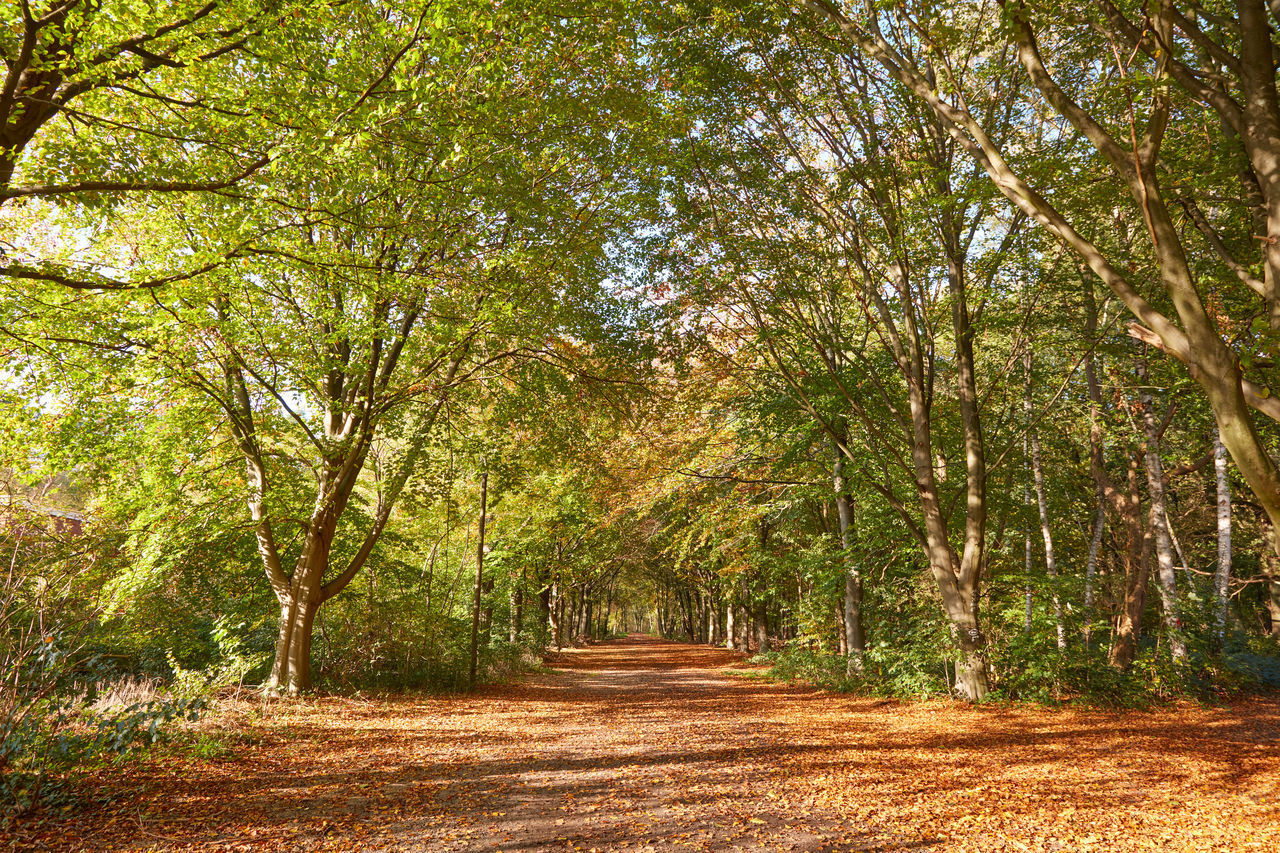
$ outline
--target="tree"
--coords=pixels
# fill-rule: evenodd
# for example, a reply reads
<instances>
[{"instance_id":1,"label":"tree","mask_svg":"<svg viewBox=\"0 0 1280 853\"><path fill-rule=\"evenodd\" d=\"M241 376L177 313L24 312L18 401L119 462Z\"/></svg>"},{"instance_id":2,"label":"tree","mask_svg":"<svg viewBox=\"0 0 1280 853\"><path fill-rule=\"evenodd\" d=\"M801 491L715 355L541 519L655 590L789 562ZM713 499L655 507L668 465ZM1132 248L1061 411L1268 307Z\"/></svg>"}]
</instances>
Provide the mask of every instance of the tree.
<instances>
[{"instance_id":1,"label":"tree","mask_svg":"<svg viewBox=\"0 0 1280 853\"><path fill-rule=\"evenodd\" d=\"M947 17L907 3L885 15L869 4L853 15L824 0L810 0L809 6L929 106L955 143L970 154L1009 200L1070 248L1121 300L1136 319L1129 333L1182 361L1211 406L1226 446L1269 519L1280 519L1280 476L1251 408L1273 420L1280 419L1280 406L1267 388L1265 376L1245 369L1255 348L1266 345L1280 324L1274 285L1280 266L1280 116L1272 58L1273 45L1265 4L1253 0L1203 15L1166 0L1153 7L1125 8L1107 1L1083 14L1072 7L1005 2L994 13L966 6ZM1012 90L1034 110L1051 109L1099 156L1128 193L1110 198L1117 219L1129 216L1142 223L1148 257L1140 268L1152 270L1163 286L1162 294L1144 294L1128 263L1088 233L1097 208L1066 207L1055 199L1054 187L1040 182L1040 165L1010 154L991 124L992 93L980 90L986 81L1003 76L1000 65L1011 52L1022 66L1026 81ZM1209 287L1233 279L1261 300L1270 328L1230 344L1223 340L1225 300L1209 300ZM1203 129L1201 104L1209 106L1218 121L1207 164L1204 146L1188 139ZM1178 225L1181 213L1217 262L1205 263L1192 235ZM1243 201L1203 211L1216 190ZM1083 56L1083 74L1068 73L1069 58ZM1056 72L1044 61L1047 48L1062 59ZM1249 254L1262 263L1262 279L1250 272Z\"/></svg>"},{"instance_id":2,"label":"tree","mask_svg":"<svg viewBox=\"0 0 1280 853\"><path fill-rule=\"evenodd\" d=\"M335 133L318 137L261 177L263 194L252 205L239 197L149 199L115 220L114 233L131 243L142 265L174 253L235 259L180 289L123 292L90 300L60 300L52 312L28 323L32 338L50 334L49 316L73 325L107 352L126 350L139 358L134 367L174 393L178 381L212 405L244 465L247 502L262 568L281 608L271 686L291 694L311 687L309 643L317 610L351 583L377 545L452 389L515 357L566 361L547 347L561 331L571 334L597 323L598 285L610 261L603 248L614 222L587 212L600 209L610 184L603 163L567 157L595 128L553 125L546 111L563 104L543 96L566 60L551 50L536 22L505 32L478 7L461 4L453 17L428 21L422 9L371 8L328 34L333 60L314 72L298 95L351 105ZM366 470L374 447L390 447L376 471ZM530 303L544 306L535 316L519 312Z\"/></svg>"},{"instance_id":3,"label":"tree","mask_svg":"<svg viewBox=\"0 0 1280 853\"><path fill-rule=\"evenodd\" d=\"M723 61L701 127L689 134L691 170L687 221L698 242L685 252L680 277L707 280L707 311L728 316L729 357L747 370L770 370L776 391L790 396L839 449L846 461L892 505L923 551L961 652L956 690L976 700L987 692L987 672L978 610L988 522L987 462L975 343L980 333L969 300L997 298L1003 258L1019 229L1019 217L997 218L987 186L974 182L941 126L893 84L880 83L861 63L781 23L769 39L750 16L726 38L737 39L734 62ZM943 460L957 452L964 461L962 519L953 523ZM850 604L859 597L856 579L846 587ZM725 106L716 103L716 92L733 91ZM861 434L851 443L850 426Z\"/></svg>"},{"instance_id":4,"label":"tree","mask_svg":"<svg viewBox=\"0 0 1280 853\"><path fill-rule=\"evenodd\" d=\"M45 176L46 168L70 152L45 150L36 155L45 163L27 163L23 170L37 182L14 184L15 172L35 140L57 118L65 119L68 131L76 126L113 137L133 121L132 131L159 143L165 127L151 123L164 111L198 123L226 112L211 84L213 74L226 74L279 36L275 31L294 14L288 4L211 0L156 5L120 0L104 6L91 0L53 0L31 3L24 0L6 10L0 47L6 67L0 98L0 203L11 199L115 191L180 191L221 189L266 164L262 155L244 160L229 140L217 141L210 137L184 141L220 155L232 167L224 176L202 175L199 167L183 181L165 173L149 175L136 171L150 164L108 157L86 161L87 150L79 150L70 174ZM216 127L226 130L226 114ZM166 172L177 164L160 167Z\"/></svg>"},{"instance_id":5,"label":"tree","mask_svg":"<svg viewBox=\"0 0 1280 853\"><path fill-rule=\"evenodd\" d=\"M293 132L285 95L296 83L291 51L312 34L311 25L327 17L323 6L304 16L293 4L237 0L202 0L157 4L120 0L104 4L90 0L22 1L0 13L0 51L6 64L0 95L0 205L33 204L38 217L58 208L101 207L135 194L220 192L236 186L263 169ZM0 275L17 280L53 282L70 288L93 290L161 286L206 272L208 265L168 270L154 277L120 280L107 272L60 260L59 253L32 252L27 241L8 241Z\"/></svg>"}]
</instances>

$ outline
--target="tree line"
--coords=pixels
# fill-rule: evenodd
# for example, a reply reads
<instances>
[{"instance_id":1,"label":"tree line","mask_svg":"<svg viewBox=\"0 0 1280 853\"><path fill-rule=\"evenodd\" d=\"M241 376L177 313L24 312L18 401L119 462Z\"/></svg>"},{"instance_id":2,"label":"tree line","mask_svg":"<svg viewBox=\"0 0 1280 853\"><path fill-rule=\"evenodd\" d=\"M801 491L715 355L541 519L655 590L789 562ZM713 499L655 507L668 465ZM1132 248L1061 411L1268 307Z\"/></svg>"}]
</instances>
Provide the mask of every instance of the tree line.
<instances>
[{"instance_id":1,"label":"tree line","mask_svg":"<svg viewBox=\"0 0 1280 853\"><path fill-rule=\"evenodd\" d=\"M1276 678L1280 612L1275 371L1280 228L1275 13L1263 3L962 4L574 3L96 3L50 0L5 11L0 191L5 356L3 438L12 614L64 613L69 641L150 672L212 662L228 626L265 657L258 680L284 694L372 681L462 684L531 650L637 629L751 650L857 689L1047 698L1262 684ZM84 515L82 537L54 528L50 511ZM9 665L30 666L38 647L14 641Z\"/></svg>"}]
</instances>

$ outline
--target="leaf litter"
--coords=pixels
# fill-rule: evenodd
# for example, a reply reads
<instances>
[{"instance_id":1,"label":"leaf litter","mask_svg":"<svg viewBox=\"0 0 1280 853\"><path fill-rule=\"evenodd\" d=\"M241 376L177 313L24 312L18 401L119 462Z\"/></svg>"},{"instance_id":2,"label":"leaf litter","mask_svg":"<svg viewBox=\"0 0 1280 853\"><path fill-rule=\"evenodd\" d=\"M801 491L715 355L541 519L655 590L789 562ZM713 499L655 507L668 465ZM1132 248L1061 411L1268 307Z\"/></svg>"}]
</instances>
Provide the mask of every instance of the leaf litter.
<instances>
[{"instance_id":1,"label":"leaf litter","mask_svg":"<svg viewBox=\"0 0 1280 853\"><path fill-rule=\"evenodd\" d=\"M95 769L77 783L85 806L65 816L47 816L19 824L9 842L10 849L109 851L282 850L530 852L542 851L813 851L1239 851L1275 849L1280 842L1280 699L1256 699L1219 708L1188 706L1149 712L968 705L946 701L898 702L836 695L801 686L735 677L725 670L743 665L737 653L635 636L553 656L554 673L460 697L321 698L276 706L260 720L238 723L242 737L217 759L164 751L132 763Z\"/></svg>"}]
</instances>

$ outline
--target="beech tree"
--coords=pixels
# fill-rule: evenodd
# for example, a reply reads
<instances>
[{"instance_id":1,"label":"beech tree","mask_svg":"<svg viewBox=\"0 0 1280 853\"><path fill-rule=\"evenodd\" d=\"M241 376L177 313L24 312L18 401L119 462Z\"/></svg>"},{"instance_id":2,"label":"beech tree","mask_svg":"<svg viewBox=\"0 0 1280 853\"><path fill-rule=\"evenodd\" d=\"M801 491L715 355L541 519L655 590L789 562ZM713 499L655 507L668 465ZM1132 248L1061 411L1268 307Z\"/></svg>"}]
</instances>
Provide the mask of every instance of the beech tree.
<instances>
[{"instance_id":1,"label":"beech tree","mask_svg":"<svg viewBox=\"0 0 1280 853\"><path fill-rule=\"evenodd\" d=\"M105 351L127 349L155 381L176 380L212 403L242 460L249 513L264 574L281 607L270 687L293 694L311 688L310 636L317 609L347 586L369 559L452 389L515 357L567 362L567 354L548 349L564 328L584 329L595 322L612 219L599 213L608 190L624 201L628 194L590 155L591 124L563 128L547 124L547 104L569 111L570 92L548 101L545 93L566 60L549 48L565 35L528 20L505 30L480 7L462 4L447 18L429 19L425 8L370 7L329 32L330 61L303 78L300 101L347 104L338 125L258 176L255 195L158 197L117 214L108 233L128 245L133 269L174 256L221 258L217 269L178 288L131 290L93 300L60 300L44 319L81 324ZM377 472L366 471L370 453L385 444Z\"/></svg>"},{"instance_id":2,"label":"beech tree","mask_svg":"<svg viewBox=\"0 0 1280 853\"><path fill-rule=\"evenodd\" d=\"M314 25L328 18L324 5L304 13L296 4L233 0L204 0L158 4L128 1L56 0L23 2L0 11L0 51L5 63L0 93L0 205L33 204L38 215L57 208L100 207L138 194L222 192L264 169L293 133L286 95L298 80L292 73L297 54L311 54L301 47L315 34ZM102 269L64 262L58 253L32 252L29 242L7 242L0 274L14 280L51 282L75 289L100 290L165 285L207 272L211 265L167 269L159 275L121 280Z\"/></svg>"},{"instance_id":3,"label":"beech tree","mask_svg":"<svg viewBox=\"0 0 1280 853\"><path fill-rule=\"evenodd\" d=\"M1262 0L1250 0L1210 11L1165 1L1150 7L1106 2L1086 10L1055 4L1001 3L997 8L957 7L950 15L907 3L885 14L870 4L853 10L819 0L810 3L859 52L872 58L932 109L957 144L971 155L1008 199L1076 253L1131 312L1130 334L1183 362L1212 407L1224 444L1270 520L1280 519L1280 476L1253 413L1280 420L1280 408L1251 356L1280 326L1274 282L1280 269L1280 180L1280 102L1277 98L1270 13ZM1131 260L1114 254L1094 231L1096 209L1075 209L1057 200L1056 187L1043 181L1036 163L1012 152L1000 141L982 107L1013 94L1035 109L1052 109L1110 170L1126 194L1111 197L1115 217L1131 209L1145 236L1144 266L1163 285L1160 294L1147 291ZM1208 297L1232 280L1244 287L1270 320L1253 334L1228 343L1222 331L1227 301ZM981 88L1002 75L996 65L1012 54L1025 72L1025 83L999 93ZM1207 146L1189 140L1207 129L1215 143ZM1210 126L1202 122L1206 107L1216 119Z\"/></svg>"},{"instance_id":4,"label":"beech tree","mask_svg":"<svg viewBox=\"0 0 1280 853\"><path fill-rule=\"evenodd\" d=\"M690 134L689 233L700 240L673 278L700 283L715 266L723 271L705 285L713 315L723 311L726 357L750 371L773 371L778 390L789 395L821 427L842 458L831 471L843 534L848 535L847 479L854 475L872 484L920 544L960 651L955 690L970 699L982 699L988 688L979 607L988 523L988 476L975 326L969 300L990 300L1019 228L1019 216L996 217L986 184L972 181L969 167L932 114L920 109L893 84L882 84L859 61L810 43L804 29L763 32L746 23L726 37L737 40L735 76L717 86L733 90L721 116ZM847 646L857 658L861 575L854 571L845 583ZM961 457L962 522L951 515L946 457Z\"/></svg>"}]
</instances>

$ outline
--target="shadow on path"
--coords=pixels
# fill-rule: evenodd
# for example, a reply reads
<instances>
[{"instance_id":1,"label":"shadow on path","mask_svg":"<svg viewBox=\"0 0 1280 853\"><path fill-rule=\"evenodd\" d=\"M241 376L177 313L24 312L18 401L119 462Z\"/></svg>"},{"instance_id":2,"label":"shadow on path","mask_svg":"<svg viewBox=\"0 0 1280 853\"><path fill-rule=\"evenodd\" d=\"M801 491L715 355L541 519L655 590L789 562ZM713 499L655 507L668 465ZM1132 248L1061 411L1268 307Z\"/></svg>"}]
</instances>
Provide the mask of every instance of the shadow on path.
<instances>
[{"instance_id":1,"label":"shadow on path","mask_svg":"<svg viewBox=\"0 0 1280 853\"><path fill-rule=\"evenodd\" d=\"M456 698L402 697L366 702L331 697L297 707L266 727L263 739L222 761L144 762L99 781L115 790L116 800L18 840L32 849L203 850L599 851L751 850L850 851L1001 849L1076 849L1051 846L1051 823L1079 819L1102 843L1115 817L1116 843L1096 849L1123 850L1152 814L1168 812L1171 793L1183 810L1233 803L1241 831L1277 815L1274 808L1280 704L1263 702L1246 709L1159 714L1111 714L884 701L836 696L807 688L731 676L724 670L744 666L741 654L633 636L548 657L554 673Z\"/></svg>"}]
</instances>

